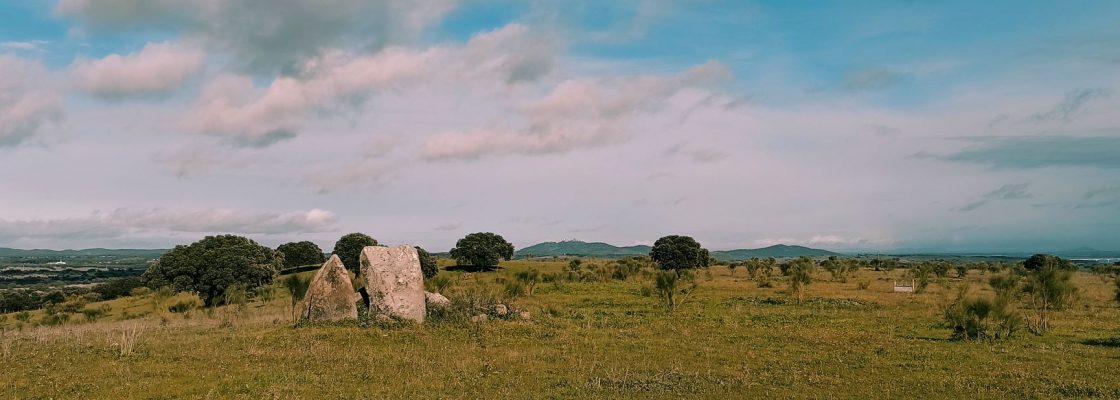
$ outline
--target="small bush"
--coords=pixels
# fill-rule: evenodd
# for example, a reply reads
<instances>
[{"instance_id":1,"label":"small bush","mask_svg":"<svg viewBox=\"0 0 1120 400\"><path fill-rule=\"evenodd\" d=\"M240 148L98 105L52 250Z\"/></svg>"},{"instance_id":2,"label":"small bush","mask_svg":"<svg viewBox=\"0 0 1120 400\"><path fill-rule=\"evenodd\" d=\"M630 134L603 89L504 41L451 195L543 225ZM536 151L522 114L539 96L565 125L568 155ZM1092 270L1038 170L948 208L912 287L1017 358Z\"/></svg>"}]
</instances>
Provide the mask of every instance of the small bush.
<instances>
[{"instance_id":1,"label":"small bush","mask_svg":"<svg viewBox=\"0 0 1120 400\"><path fill-rule=\"evenodd\" d=\"M141 297L146 296L152 293L151 289L147 287L138 287L130 290L130 295L134 297Z\"/></svg>"},{"instance_id":2,"label":"small bush","mask_svg":"<svg viewBox=\"0 0 1120 400\"><path fill-rule=\"evenodd\" d=\"M53 314L49 314L44 316L41 321L41 325L50 326L58 326L63 324L69 320L70 316L69 314L61 313L57 313Z\"/></svg>"},{"instance_id":3,"label":"small bush","mask_svg":"<svg viewBox=\"0 0 1120 400\"><path fill-rule=\"evenodd\" d=\"M870 287L870 283L866 281L862 281L857 283L857 289L860 290L866 290Z\"/></svg>"},{"instance_id":4,"label":"small bush","mask_svg":"<svg viewBox=\"0 0 1120 400\"><path fill-rule=\"evenodd\" d=\"M197 309L202 307L201 301L195 298L190 298L185 300L179 301L175 303L168 307L169 312L178 314L185 313L192 310Z\"/></svg>"},{"instance_id":5,"label":"small bush","mask_svg":"<svg viewBox=\"0 0 1120 400\"><path fill-rule=\"evenodd\" d=\"M515 275L516 280L524 286L524 292L529 296L533 295L535 287L540 279L540 272L535 268L529 268L529 269L517 272Z\"/></svg>"},{"instance_id":6,"label":"small bush","mask_svg":"<svg viewBox=\"0 0 1120 400\"><path fill-rule=\"evenodd\" d=\"M425 280L425 285L428 290L437 293L443 293L447 288L451 286L453 282L449 274L438 274Z\"/></svg>"},{"instance_id":7,"label":"small bush","mask_svg":"<svg viewBox=\"0 0 1120 400\"><path fill-rule=\"evenodd\" d=\"M657 295L668 312L674 312L681 304L685 302L698 286L694 275L691 271L682 269L676 270L666 270L658 271L655 277L654 288Z\"/></svg>"},{"instance_id":8,"label":"small bush","mask_svg":"<svg viewBox=\"0 0 1120 400\"><path fill-rule=\"evenodd\" d=\"M29 311L22 311L15 314L15 318L17 321L25 323L29 321L31 317L31 315Z\"/></svg>"},{"instance_id":9,"label":"small bush","mask_svg":"<svg viewBox=\"0 0 1120 400\"><path fill-rule=\"evenodd\" d=\"M945 318L950 327L954 330L952 338L960 340L982 340L995 341L1009 338L1023 327L1023 319L1019 314L1011 309L1009 303L998 298L978 297L968 297L963 289L958 297L945 311Z\"/></svg>"},{"instance_id":10,"label":"small bush","mask_svg":"<svg viewBox=\"0 0 1120 400\"><path fill-rule=\"evenodd\" d=\"M108 314L111 308L106 304L96 308L87 308L82 310L81 312L85 318L86 322L94 322Z\"/></svg>"},{"instance_id":11,"label":"small bush","mask_svg":"<svg viewBox=\"0 0 1120 400\"><path fill-rule=\"evenodd\" d=\"M525 286L520 281L514 280L509 281L505 282L504 287L504 292L506 296L513 298L519 297L525 294L526 290Z\"/></svg>"}]
</instances>

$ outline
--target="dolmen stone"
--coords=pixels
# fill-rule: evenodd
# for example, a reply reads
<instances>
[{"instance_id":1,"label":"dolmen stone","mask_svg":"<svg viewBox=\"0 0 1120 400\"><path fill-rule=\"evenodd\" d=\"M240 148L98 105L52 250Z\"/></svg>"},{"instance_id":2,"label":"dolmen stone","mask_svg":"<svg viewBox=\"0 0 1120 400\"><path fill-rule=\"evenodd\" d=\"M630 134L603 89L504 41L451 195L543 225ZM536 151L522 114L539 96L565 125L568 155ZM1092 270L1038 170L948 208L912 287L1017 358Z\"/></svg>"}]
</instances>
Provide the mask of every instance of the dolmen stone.
<instances>
[{"instance_id":1,"label":"dolmen stone","mask_svg":"<svg viewBox=\"0 0 1120 400\"><path fill-rule=\"evenodd\" d=\"M318 270L312 279L305 295L301 319L312 321L331 321L356 320L358 315L356 303L357 297L351 280L344 265L337 255L332 255L330 259Z\"/></svg>"},{"instance_id":2,"label":"dolmen stone","mask_svg":"<svg viewBox=\"0 0 1120 400\"><path fill-rule=\"evenodd\" d=\"M414 246L403 245L395 247L369 246L364 248L360 255L360 276L370 298L370 312L382 314L423 323L426 313L426 299L418 254Z\"/></svg>"}]
</instances>

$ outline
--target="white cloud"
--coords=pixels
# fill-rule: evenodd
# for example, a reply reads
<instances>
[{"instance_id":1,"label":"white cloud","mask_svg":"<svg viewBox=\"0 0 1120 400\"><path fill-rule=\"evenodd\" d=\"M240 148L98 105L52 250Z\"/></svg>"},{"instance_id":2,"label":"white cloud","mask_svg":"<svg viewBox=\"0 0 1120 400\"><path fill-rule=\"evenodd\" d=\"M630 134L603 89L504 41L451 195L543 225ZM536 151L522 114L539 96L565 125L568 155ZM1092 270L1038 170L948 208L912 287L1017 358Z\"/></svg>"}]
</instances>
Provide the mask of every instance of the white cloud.
<instances>
[{"instance_id":1,"label":"white cloud","mask_svg":"<svg viewBox=\"0 0 1120 400\"><path fill-rule=\"evenodd\" d=\"M48 72L37 62L11 56L0 54L0 147L17 145L37 134L43 126L62 117L64 110L64 102L62 96L40 83L48 81Z\"/></svg>"},{"instance_id":2,"label":"white cloud","mask_svg":"<svg viewBox=\"0 0 1120 400\"><path fill-rule=\"evenodd\" d=\"M360 54L342 50L331 50L300 64L295 75L278 77L265 88L256 87L249 76L223 75L208 83L189 117L188 127L191 131L222 137L237 145L248 146L266 146L297 136L309 118L360 104L371 96L383 91L405 90L423 85L452 84L470 79L507 85L536 79L548 73L552 60L547 42L534 41L532 32L516 23L495 31L481 33L462 46L440 46L424 49L392 47L370 54Z\"/></svg>"},{"instance_id":3,"label":"white cloud","mask_svg":"<svg viewBox=\"0 0 1120 400\"><path fill-rule=\"evenodd\" d=\"M280 213L230 209L207 209L191 211L172 211L160 209L143 209L137 210L121 208L108 212L95 212L86 216L54 219L12 220L0 219L0 241L7 241L42 238L61 239L95 238L108 239L124 235L186 233L280 234L318 232L328 229L337 221L336 215L329 211L318 209Z\"/></svg>"},{"instance_id":4,"label":"white cloud","mask_svg":"<svg viewBox=\"0 0 1120 400\"><path fill-rule=\"evenodd\" d=\"M97 96L107 98L118 98L159 95L168 95L180 89L190 77L199 73L204 66L206 56L203 50L192 46L167 42L147 43L140 51L124 55L113 54L97 60L85 59L77 59L72 66L72 73L80 89Z\"/></svg>"},{"instance_id":5,"label":"white cloud","mask_svg":"<svg viewBox=\"0 0 1120 400\"><path fill-rule=\"evenodd\" d=\"M430 160L479 158L485 155L562 153L581 148L591 148L627 141L629 133L629 122L638 115L662 109L673 95L689 87L702 87L727 80L731 76L726 67L716 61L710 61L676 75L666 76L631 76L591 80L587 79L573 79L561 83L545 96L520 110L523 124L514 126L496 121L493 127L446 133L430 138L425 145L425 156Z\"/></svg>"},{"instance_id":6,"label":"white cloud","mask_svg":"<svg viewBox=\"0 0 1120 400\"><path fill-rule=\"evenodd\" d=\"M50 42L42 40L31 40L29 41L10 41L0 42L0 49L6 50L30 52L44 52L44 46L50 43Z\"/></svg>"}]
</instances>

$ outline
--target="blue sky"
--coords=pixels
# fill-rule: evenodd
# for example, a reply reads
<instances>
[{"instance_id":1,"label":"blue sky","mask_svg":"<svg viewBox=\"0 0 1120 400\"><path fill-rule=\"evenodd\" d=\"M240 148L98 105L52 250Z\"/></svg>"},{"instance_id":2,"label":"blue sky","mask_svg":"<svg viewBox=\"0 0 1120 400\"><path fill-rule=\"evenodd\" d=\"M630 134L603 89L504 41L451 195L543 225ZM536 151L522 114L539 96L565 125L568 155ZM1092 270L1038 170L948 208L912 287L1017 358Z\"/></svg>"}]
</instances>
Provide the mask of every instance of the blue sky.
<instances>
[{"instance_id":1,"label":"blue sky","mask_svg":"<svg viewBox=\"0 0 1120 400\"><path fill-rule=\"evenodd\" d=\"M518 245L574 238L621 244L649 243L665 234L690 234L714 250L784 243L851 251L926 248L956 251L1043 251L1085 246L1120 250L1120 163L1120 100L1115 91L1120 78L1120 3L1103 1L1049 2L554 1L206 0L15 0L0 4L0 212L0 247L165 247L216 233L241 233L270 245L307 238L328 247L340 234L362 230L387 243L413 243L443 251L469 231L498 231Z\"/></svg>"}]
</instances>

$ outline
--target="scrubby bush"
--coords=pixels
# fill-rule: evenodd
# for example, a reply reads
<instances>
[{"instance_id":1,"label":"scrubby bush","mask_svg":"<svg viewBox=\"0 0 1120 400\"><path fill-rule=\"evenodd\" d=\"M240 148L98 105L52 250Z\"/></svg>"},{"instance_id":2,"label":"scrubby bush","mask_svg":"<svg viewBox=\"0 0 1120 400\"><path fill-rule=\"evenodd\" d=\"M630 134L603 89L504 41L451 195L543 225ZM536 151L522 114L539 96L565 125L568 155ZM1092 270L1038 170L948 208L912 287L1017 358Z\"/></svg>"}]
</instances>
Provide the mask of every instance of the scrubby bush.
<instances>
[{"instance_id":1,"label":"scrubby bush","mask_svg":"<svg viewBox=\"0 0 1120 400\"><path fill-rule=\"evenodd\" d=\"M812 273L815 263L807 257L802 257L789 263L788 262L787 273L789 277L789 290L797 295L799 304L803 303L804 291L805 287L812 282Z\"/></svg>"},{"instance_id":2,"label":"scrubby bush","mask_svg":"<svg viewBox=\"0 0 1120 400\"><path fill-rule=\"evenodd\" d=\"M417 251L422 273L425 278L431 278L437 275L439 271L438 266L436 261L429 252L419 246L415 246L416 251Z\"/></svg>"},{"instance_id":3,"label":"scrubby bush","mask_svg":"<svg viewBox=\"0 0 1120 400\"><path fill-rule=\"evenodd\" d=\"M168 307L167 310L172 313L182 314L192 310L200 308L202 306L201 302L197 299L193 297L176 302Z\"/></svg>"},{"instance_id":4,"label":"scrubby bush","mask_svg":"<svg viewBox=\"0 0 1120 400\"><path fill-rule=\"evenodd\" d=\"M81 312L85 318L86 322L94 322L108 314L110 310L110 305L104 304L99 307L83 309Z\"/></svg>"},{"instance_id":5,"label":"scrubby bush","mask_svg":"<svg viewBox=\"0 0 1120 400\"><path fill-rule=\"evenodd\" d=\"M855 271L855 264L839 258L835 256L830 256L825 260L823 260L820 264L822 268L829 272L833 280L841 282L847 282L847 278L850 273Z\"/></svg>"},{"instance_id":6,"label":"scrubby bush","mask_svg":"<svg viewBox=\"0 0 1120 400\"><path fill-rule=\"evenodd\" d=\"M582 260L578 259L574 259L570 261L569 262L567 268L568 271L579 272L581 268L582 264Z\"/></svg>"},{"instance_id":7,"label":"scrubby bush","mask_svg":"<svg viewBox=\"0 0 1120 400\"><path fill-rule=\"evenodd\" d=\"M862 281L857 283L857 290L866 290L870 287L870 283L866 281Z\"/></svg>"},{"instance_id":8,"label":"scrubby bush","mask_svg":"<svg viewBox=\"0 0 1120 400\"><path fill-rule=\"evenodd\" d=\"M333 250L333 254L338 256L346 268L357 275L360 274L360 253L365 247L378 245L377 241L368 235L361 233L351 233L341 237L335 244Z\"/></svg>"},{"instance_id":9,"label":"scrubby bush","mask_svg":"<svg viewBox=\"0 0 1120 400\"><path fill-rule=\"evenodd\" d=\"M945 318L947 322L954 331L952 337L961 340L1000 340L1009 338L1023 326L1022 317L1014 311L1008 301L998 298L967 296L966 289L961 291L956 300L945 309Z\"/></svg>"},{"instance_id":10,"label":"scrubby bush","mask_svg":"<svg viewBox=\"0 0 1120 400\"><path fill-rule=\"evenodd\" d=\"M58 326L63 324L67 322L70 318L70 314L62 313L49 313L44 315L40 322L41 325L48 326Z\"/></svg>"},{"instance_id":11,"label":"scrubby bush","mask_svg":"<svg viewBox=\"0 0 1120 400\"><path fill-rule=\"evenodd\" d=\"M709 252L705 249L695 240L688 236L671 235L660 238L656 241L651 249L650 258L659 265L661 269L670 270L690 269L694 268L707 267L710 262Z\"/></svg>"},{"instance_id":12,"label":"scrubby bush","mask_svg":"<svg viewBox=\"0 0 1120 400\"><path fill-rule=\"evenodd\" d=\"M1037 254L1031 257L1022 264L1026 274L1023 290L1028 296L1029 303L1036 311L1038 318L1034 327L1035 331L1041 333L1049 330L1049 315L1052 311L1066 308L1071 304L1077 292L1077 288L1072 281L1073 272L1077 268L1067 261L1052 255Z\"/></svg>"},{"instance_id":13,"label":"scrubby bush","mask_svg":"<svg viewBox=\"0 0 1120 400\"><path fill-rule=\"evenodd\" d=\"M521 282L517 280L510 280L504 282L503 290L506 296L510 298L516 298L526 294L526 289L525 285Z\"/></svg>"},{"instance_id":14,"label":"scrubby bush","mask_svg":"<svg viewBox=\"0 0 1120 400\"><path fill-rule=\"evenodd\" d=\"M277 247L276 251L283 255L283 264L285 268L290 268L307 265L323 264L326 260L321 248L313 242L307 241L301 241L299 242L292 242L283 244Z\"/></svg>"},{"instance_id":15,"label":"scrubby bush","mask_svg":"<svg viewBox=\"0 0 1120 400\"><path fill-rule=\"evenodd\" d=\"M428 290L437 293L442 293L453 283L451 278L449 274L439 274L429 279L425 280L425 285Z\"/></svg>"},{"instance_id":16,"label":"scrubby bush","mask_svg":"<svg viewBox=\"0 0 1120 400\"><path fill-rule=\"evenodd\" d=\"M296 307L305 296L310 284L310 278L302 278L297 274L293 274L284 279L282 283L284 287L290 296L290 304L293 315Z\"/></svg>"},{"instance_id":17,"label":"scrubby bush","mask_svg":"<svg viewBox=\"0 0 1120 400\"><path fill-rule=\"evenodd\" d=\"M245 290L251 290L271 283L281 266L282 261L272 249L257 244L254 240L232 235L208 236L188 246L180 245L164 255L144 273L145 280L151 288L152 283L166 282L177 291L197 293L209 307L219 304L223 301L223 295L229 288L237 286Z\"/></svg>"},{"instance_id":18,"label":"scrubby bush","mask_svg":"<svg viewBox=\"0 0 1120 400\"><path fill-rule=\"evenodd\" d=\"M130 295L134 297L141 297L146 296L152 294L152 289L148 287L144 286L145 287L140 287L130 290Z\"/></svg>"},{"instance_id":19,"label":"scrubby bush","mask_svg":"<svg viewBox=\"0 0 1120 400\"><path fill-rule=\"evenodd\" d=\"M1020 277L1018 275L1008 274L1003 275L994 275L989 278L989 285L996 294L997 298L1005 301L1009 301L1013 300L1019 288Z\"/></svg>"},{"instance_id":20,"label":"scrubby bush","mask_svg":"<svg viewBox=\"0 0 1120 400\"><path fill-rule=\"evenodd\" d=\"M227 287L222 297L223 299L222 303L228 305L236 305L238 310L243 310L246 308L248 301L248 292L245 286L241 285L232 285L234 286Z\"/></svg>"},{"instance_id":21,"label":"scrubby bush","mask_svg":"<svg viewBox=\"0 0 1120 400\"><path fill-rule=\"evenodd\" d=\"M540 279L540 273L535 267L516 272L515 277L525 288L524 292L529 296L533 296L534 290Z\"/></svg>"},{"instance_id":22,"label":"scrubby bush","mask_svg":"<svg viewBox=\"0 0 1120 400\"><path fill-rule=\"evenodd\" d=\"M59 306L59 311L65 313L78 313L90 302L83 296L73 295L67 297Z\"/></svg>"},{"instance_id":23,"label":"scrubby bush","mask_svg":"<svg viewBox=\"0 0 1120 400\"><path fill-rule=\"evenodd\" d=\"M688 299L698 286L693 272L683 269L668 269L659 271L655 275L654 290L667 312L673 312Z\"/></svg>"},{"instance_id":24,"label":"scrubby bush","mask_svg":"<svg viewBox=\"0 0 1120 400\"><path fill-rule=\"evenodd\" d=\"M485 269L497 266L500 260L511 260L515 247L500 235L489 232L470 233L463 238L458 240L455 246L450 252L450 256L457 261L458 265L475 267Z\"/></svg>"},{"instance_id":25,"label":"scrubby bush","mask_svg":"<svg viewBox=\"0 0 1120 400\"><path fill-rule=\"evenodd\" d=\"M111 300L129 295L135 289L143 287L143 283L140 277L125 277L110 280L93 287L92 291L99 294L102 300Z\"/></svg>"}]
</instances>

